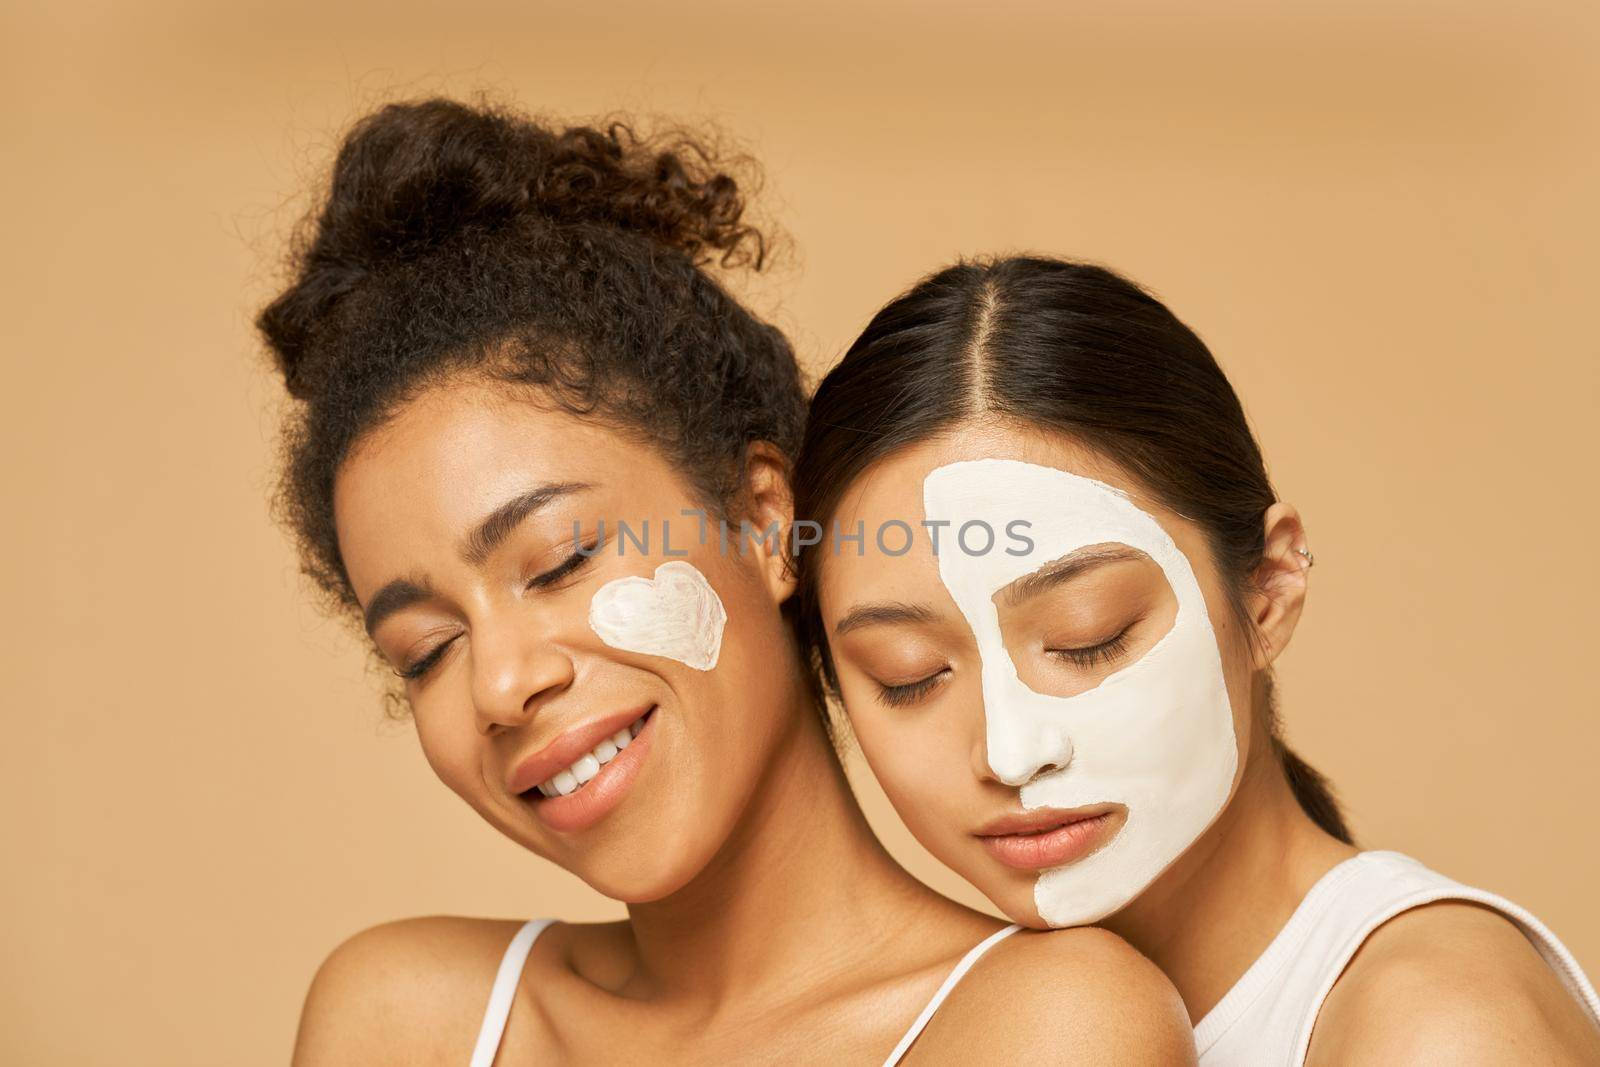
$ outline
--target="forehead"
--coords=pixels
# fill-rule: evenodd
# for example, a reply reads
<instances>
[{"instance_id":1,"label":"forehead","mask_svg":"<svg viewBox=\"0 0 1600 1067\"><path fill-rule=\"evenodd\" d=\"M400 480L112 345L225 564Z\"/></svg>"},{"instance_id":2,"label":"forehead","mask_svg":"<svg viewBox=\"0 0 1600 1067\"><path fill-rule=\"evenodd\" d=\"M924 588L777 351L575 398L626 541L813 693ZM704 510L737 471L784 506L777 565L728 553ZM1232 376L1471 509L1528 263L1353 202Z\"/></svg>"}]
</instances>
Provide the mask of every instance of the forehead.
<instances>
[{"instance_id":1,"label":"forehead","mask_svg":"<svg viewBox=\"0 0 1600 1067\"><path fill-rule=\"evenodd\" d=\"M864 472L842 495L836 518L848 529L857 521L900 519L914 525L924 519L924 482L934 470L959 462L990 459L1018 461L1063 471L1103 483L1125 494L1139 509L1166 523L1167 515L1139 484L1114 463L1062 435L1029 427L994 424L960 429L917 444L885 458Z\"/></svg>"},{"instance_id":2,"label":"forehead","mask_svg":"<svg viewBox=\"0 0 1600 1067\"><path fill-rule=\"evenodd\" d=\"M334 488L334 516L341 553L358 597L403 569L430 565L454 548L466 531L508 499L545 483L586 483L647 513L653 499L681 489L682 481L658 450L591 420L581 419L533 397L519 398L491 384L459 382L431 390L406 403L392 418L362 438L338 470ZM562 513L570 524L571 506Z\"/></svg>"},{"instance_id":3,"label":"forehead","mask_svg":"<svg viewBox=\"0 0 1600 1067\"><path fill-rule=\"evenodd\" d=\"M995 494L978 506L944 509L935 501L936 514L927 513L924 488L929 475L943 467L939 479L948 477L951 465L988 460L1016 461L1102 483L1118 493L1084 488L1085 497L1120 497L1170 532L1177 523L1132 477L1105 458L1065 436L1031 427L993 424L962 428L898 452L869 468L843 495L835 517L844 533L864 523L867 544L862 555L849 546L841 553L824 553L819 578L822 597L837 603L837 593L845 587L855 594L887 595L913 587L928 593L927 582L941 587L938 558L933 555L931 540L918 525L924 521L954 520L940 534L941 556L963 520L976 517L988 522L1003 546L1006 523L1013 519L1028 520L1036 550L1024 558L1011 557L1018 577L1080 545L1105 541L1144 541L1149 538L1119 535L1127 526L1105 525L1097 518L1105 513L1097 499L1093 515L1073 523L1058 522L1068 504L1044 476L1037 493ZM909 525L917 534L908 553L894 557L878 550L873 531L896 519ZM899 530L887 536L890 548L898 548L905 536Z\"/></svg>"}]
</instances>

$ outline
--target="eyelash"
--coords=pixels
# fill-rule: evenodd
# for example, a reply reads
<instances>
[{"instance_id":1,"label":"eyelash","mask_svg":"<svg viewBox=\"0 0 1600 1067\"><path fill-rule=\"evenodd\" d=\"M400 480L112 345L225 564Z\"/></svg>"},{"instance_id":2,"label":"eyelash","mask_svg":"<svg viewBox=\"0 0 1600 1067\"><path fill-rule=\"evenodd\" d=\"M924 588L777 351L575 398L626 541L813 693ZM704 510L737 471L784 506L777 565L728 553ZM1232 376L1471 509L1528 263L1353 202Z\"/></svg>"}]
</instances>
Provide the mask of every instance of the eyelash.
<instances>
[{"instance_id":1,"label":"eyelash","mask_svg":"<svg viewBox=\"0 0 1600 1067\"><path fill-rule=\"evenodd\" d=\"M529 580L526 587L530 589L545 589L554 585L577 571L597 554L601 543L600 538L590 544L582 546L555 567Z\"/></svg>"},{"instance_id":2,"label":"eyelash","mask_svg":"<svg viewBox=\"0 0 1600 1067\"><path fill-rule=\"evenodd\" d=\"M422 658L410 666L396 672L403 679L410 681L421 677L429 671L442 657L446 651L455 641L453 637L438 646Z\"/></svg>"},{"instance_id":3,"label":"eyelash","mask_svg":"<svg viewBox=\"0 0 1600 1067\"><path fill-rule=\"evenodd\" d=\"M1126 638L1131 626L1111 638L1093 646L1077 648L1057 648L1045 650L1047 654L1065 660L1078 668L1087 668L1109 663L1121 658L1127 651Z\"/></svg>"},{"instance_id":4,"label":"eyelash","mask_svg":"<svg viewBox=\"0 0 1600 1067\"><path fill-rule=\"evenodd\" d=\"M885 704L892 707L902 707L914 703L923 698L942 682L945 676L949 674L949 668L942 669L920 680L902 685L880 685L879 699Z\"/></svg>"},{"instance_id":5,"label":"eyelash","mask_svg":"<svg viewBox=\"0 0 1600 1067\"><path fill-rule=\"evenodd\" d=\"M598 552L600 541L598 540L573 553L554 568L530 579L526 585L531 589L547 589L576 572ZM412 665L396 672L403 679L409 681L421 678L433 668L456 639L451 637Z\"/></svg>"},{"instance_id":6,"label":"eyelash","mask_svg":"<svg viewBox=\"0 0 1600 1067\"><path fill-rule=\"evenodd\" d=\"M1046 649L1047 654L1069 661L1075 666L1083 668L1109 663L1121 658L1127 651L1126 637L1131 629L1131 625L1111 638L1092 646L1077 648ZM890 707L901 707L914 703L929 694L949 672L948 667L923 679L902 685L880 685L879 699Z\"/></svg>"}]
</instances>

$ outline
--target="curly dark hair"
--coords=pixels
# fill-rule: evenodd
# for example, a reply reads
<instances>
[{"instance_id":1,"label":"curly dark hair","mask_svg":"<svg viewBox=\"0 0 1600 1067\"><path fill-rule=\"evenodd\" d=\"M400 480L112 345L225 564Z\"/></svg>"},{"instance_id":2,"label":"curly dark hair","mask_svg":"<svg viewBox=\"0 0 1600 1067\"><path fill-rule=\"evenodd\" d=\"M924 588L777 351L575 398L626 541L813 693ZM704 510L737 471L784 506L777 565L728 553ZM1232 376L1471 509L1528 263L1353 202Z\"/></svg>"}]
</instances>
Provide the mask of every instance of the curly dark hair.
<instances>
[{"instance_id":1,"label":"curly dark hair","mask_svg":"<svg viewBox=\"0 0 1600 1067\"><path fill-rule=\"evenodd\" d=\"M790 457L799 445L806 402L797 363L785 336L747 310L710 275L710 266L762 268L769 241L747 222L740 185L703 139L681 132L645 139L626 123L556 129L506 107L435 99L387 105L357 122L343 138L321 208L309 214L291 251L292 280L255 320L296 403L286 421L276 511L297 537L304 569L337 610L359 610L338 548L331 504L335 473L355 442L423 390L460 373L538 390L571 412L598 418L657 446L680 467L708 508L722 515L740 483L747 446L765 440Z\"/></svg>"}]
</instances>

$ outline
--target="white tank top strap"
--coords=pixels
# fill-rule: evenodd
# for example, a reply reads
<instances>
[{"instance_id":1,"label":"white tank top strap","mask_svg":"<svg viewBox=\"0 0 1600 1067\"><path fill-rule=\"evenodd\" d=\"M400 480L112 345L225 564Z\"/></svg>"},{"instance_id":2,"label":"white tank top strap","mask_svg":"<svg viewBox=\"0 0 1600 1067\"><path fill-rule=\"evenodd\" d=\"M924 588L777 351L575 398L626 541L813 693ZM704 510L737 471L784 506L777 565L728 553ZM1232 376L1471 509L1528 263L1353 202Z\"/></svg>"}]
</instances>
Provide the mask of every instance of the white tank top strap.
<instances>
[{"instance_id":1,"label":"white tank top strap","mask_svg":"<svg viewBox=\"0 0 1600 1067\"><path fill-rule=\"evenodd\" d=\"M928 1024L938 1009L963 977L987 951L1000 941L1021 929L1020 925L1012 924L990 935L967 952L947 976L884 1062L884 1067L892 1067L901 1060Z\"/></svg>"},{"instance_id":2,"label":"white tank top strap","mask_svg":"<svg viewBox=\"0 0 1600 1067\"><path fill-rule=\"evenodd\" d=\"M552 919L527 920L514 936L505 950L498 969L470 1062L470 1067L491 1067L497 1053L523 969L534 942L545 929L556 921Z\"/></svg>"},{"instance_id":3,"label":"white tank top strap","mask_svg":"<svg viewBox=\"0 0 1600 1067\"><path fill-rule=\"evenodd\" d=\"M1202 1067L1268 1064L1296 1067L1304 1063L1315 1022L1325 999L1364 940L1383 923L1412 908L1444 900L1469 901L1492 908L1514 922L1590 1016L1600 1026L1600 999L1572 955L1548 928L1527 911L1497 895L1453 881L1408 856L1392 851L1367 851L1336 865L1314 885L1281 931L1227 994L1196 1026L1196 1043Z\"/></svg>"}]
</instances>

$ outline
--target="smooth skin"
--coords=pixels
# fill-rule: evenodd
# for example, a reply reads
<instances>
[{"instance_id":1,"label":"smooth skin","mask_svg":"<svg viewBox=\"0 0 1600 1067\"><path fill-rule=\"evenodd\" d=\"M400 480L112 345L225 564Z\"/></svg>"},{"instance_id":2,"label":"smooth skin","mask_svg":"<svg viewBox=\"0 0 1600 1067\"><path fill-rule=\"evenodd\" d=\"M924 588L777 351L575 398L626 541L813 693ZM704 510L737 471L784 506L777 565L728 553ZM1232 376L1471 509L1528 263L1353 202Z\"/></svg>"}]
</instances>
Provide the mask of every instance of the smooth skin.
<instances>
[{"instance_id":1,"label":"smooth skin","mask_svg":"<svg viewBox=\"0 0 1600 1067\"><path fill-rule=\"evenodd\" d=\"M778 544L720 553L715 535L700 545L684 509L702 506L689 484L653 446L499 386L456 380L419 395L354 448L335 480L339 546L358 600L368 609L381 589L402 578L424 591L371 627L376 646L398 672L435 658L406 688L424 754L442 781L507 836L629 906L627 922L555 925L538 939L518 987L499 1062L880 1062L959 958L1001 924L935 894L895 864L869 831L812 703L803 662L780 608L795 588ZM1181 1064L1194 1058L1181 1000L1156 967L1107 931L1079 930L1008 937L975 967L912 1050L910 1063L1009 1061L1048 1047L1059 1063ZM306 1001L295 1053L296 1065L463 1062L474 1041L500 957L521 922L437 917L379 925L344 942L319 969ZM506 785L511 769L572 725L653 702L651 747L622 801L587 830L557 833ZM711 581L729 614L718 665L708 672L606 646L586 623L593 591L617 576L648 575L669 558L685 558ZM792 518L783 464L771 449L753 448L737 510L759 529ZM603 520L650 521L657 534L647 551L609 545L576 567L566 566ZM548 486L566 486L472 553L470 533L508 500ZM672 521L675 557L663 555L659 523Z\"/></svg>"},{"instance_id":2,"label":"smooth skin","mask_svg":"<svg viewBox=\"0 0 1600 1067\"><path fill-rule=\"evenodd\" d=\"M1126 939L1172 978L1193 1020L1202 1019L1264 950L1320 876L1358 851L1321 830L1300 808L1272 751L1265 727L1268 671L1294 634L1307 595L1306 535L1297 511L1279 502L1264 515L1266 551L1239 618L1200 528L1162 506L1127 472L1069 439L1031 427L992 421L908 447L873 466L844 494L836 517L841 529L923 519L922 481L936 467L960 460L1011 458L1061 469L1120 488L1159 522L1191 562L1218 638L1240 751L1232 798L1214 823L1152 886L1101 925ZM820 604L846 708L864 756L896 809L922 843L1020 923L1043 926L1033 899L1034 872L1005 868L984 850L974 832L989 819L1022 811L1017 790L998 781L987 762L976 650L970 630L942 582L930 541L921 537L906 555L847 551L826 557L819 577ZM1313 1034L1309 1064L1600 1063L1600 1035L1528 941L1502 915L1468 904L1443 902L1404 912L1372 934L1334 987ZM1135 661L1172 625L1171 592L1160 569L1145 559L1096 566L1043 594L1030 610L1051 622L1006 641L1019 673L1036 689L1071 696ZM923 617L837 630L839 622L862 604L907 604ZM1081 666L1047 654L1047 647L1083 650L1124 631L1123 652Z\"/></svg>"}]
</instances>

